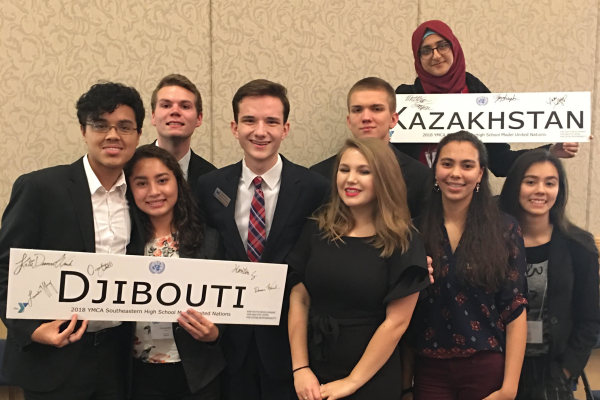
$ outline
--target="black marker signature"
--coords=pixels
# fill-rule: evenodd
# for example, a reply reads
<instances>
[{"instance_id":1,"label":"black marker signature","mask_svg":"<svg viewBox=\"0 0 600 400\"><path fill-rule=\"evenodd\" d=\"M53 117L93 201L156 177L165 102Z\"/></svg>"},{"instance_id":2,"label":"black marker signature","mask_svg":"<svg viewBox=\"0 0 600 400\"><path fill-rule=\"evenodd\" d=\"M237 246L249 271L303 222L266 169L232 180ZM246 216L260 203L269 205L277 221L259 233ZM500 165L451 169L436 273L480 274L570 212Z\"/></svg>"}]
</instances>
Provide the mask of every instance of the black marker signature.
<instances>
[{"instance_id":1,"label":"black marker signature","mask_svg":"<svg viewBox=\"0 0 600 400\"><path fill-rule=\"evenodd\" d=\"M279 289L276 282L272 282L274 283L269 283L264 289L259 287L255 287L254 289L255 293L268 291L275 290Z\"/></svg>"},{"instance_id":2,"label":"black marker signature","mask_svg":"<svg viewBox=\"0 0 600 400\"><path fill-rule=\"evenodd\" d=\"M556 107L556 106L560 105L564 106L567 98L567 95L565 95L561 97L550 97L546 104L548 104L553 105L555 109Z\"/></svg>"},{"instance_id":3,"label":"black marker signature","mask_svg":"<svg viewBox=\"0 0 600 400\"><path fill-rule=\"evenodd\" d=\"M246 266L242 267L236 264L232 272L233 273L241 274L250 276L251 280L254 280L256 277L256 271L254 271L250 272Z\"/></svg>"},{"instance_id":4,"label":"black marker signature","mask_svg":"<svg viewBox=\"0 0 600 400\"><path fill-rule=\"evenodd\" d=\"M58 293L55 287L50 280L47 284L45 281L41 281L43 282L38 286L38 290L34 295L33 290L29 290L29 298L28 305L30 308L33 304L33 299L35 298L42 293L43 293L49 298L53 296L52 289L57 295Z\"/></svg>"},{"instance_id":5,"label":"black marker signature","mask_svg":"<svg viewBox=\"0 0 600 400\"><path fill-rule=\"evenodd\" d=\"M495 100L495 103L500 102L504 102L506 101L510 103L511 102L519 100L516 96L515 94L510 95L503 95L499 94L493 96Z\"/></svg>"},{"instance_id":6,"label":"black marker signature","mask_svg":"<svg viewBox=\"0 0 600 400\"><path fill-rule=\"evenodd\" d=\"M14 275L18 275L23 268L37 268L43 266L53 266L56 268L60 268L64 266L72 266L72 260L67 260L66 254L64 254L57 260L53 262L49 262L45 261L45 256L41 254L35 254L31 257L24 253L21 260L20 260L15 263L16 267L14 271Z\"/></svg>"},{"instance_id":7,"label":"black marker signature","mask_svg":"<svg viewBox=\"0 0 600 400\"><path fill-rule=\"evenodd\" d=\"M113 266L112 262L107 262L109 263L101 263L99 267L95 268L92 264L88 265L87 271L89 275L94 275L97 271L98 277L102 277L104 273L107 269L112 268Z\"/></svg>"}]
</instances>

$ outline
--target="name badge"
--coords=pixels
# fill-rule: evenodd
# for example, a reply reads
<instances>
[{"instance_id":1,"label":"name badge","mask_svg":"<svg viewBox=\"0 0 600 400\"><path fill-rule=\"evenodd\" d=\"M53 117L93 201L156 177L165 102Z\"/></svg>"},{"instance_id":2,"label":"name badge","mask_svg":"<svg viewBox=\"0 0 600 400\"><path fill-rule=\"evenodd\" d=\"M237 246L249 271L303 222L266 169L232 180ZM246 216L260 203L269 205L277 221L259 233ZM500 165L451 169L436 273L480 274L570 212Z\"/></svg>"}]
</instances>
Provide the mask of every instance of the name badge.
<instances>
[{"instance_id":1,"label":"name badge","mask_svg":"<svg viewBox=\"0 0 600 400\"><path fill-rule=\"evenodd\" d=\"M222 189L216 188L214 193L214 197L221 203L226 207L228 206L230 202L230 198L221 190Z\"/></svg>"},{"instance_id":2,"label":"name badge","mask_svg":"<svg viewBox=\"0 0 600 400\"><path fill-rule=\"evenodd\" d=\"M172 323L164 322L152 322L150 332L151 330L151 335L152 339L157 340L169 339L173 339Z\"/></svg>"},{"instance_id":3,"label":"name badge","mask_svg":"<svg viewBox=\"0 0 600 400\"><path fill-rule=\"evenodd\" d=\"M527 343L536 344L543 344L543 321L527 321L527 328L528 326L527 335Z\"/></svg>"}]
</instances>

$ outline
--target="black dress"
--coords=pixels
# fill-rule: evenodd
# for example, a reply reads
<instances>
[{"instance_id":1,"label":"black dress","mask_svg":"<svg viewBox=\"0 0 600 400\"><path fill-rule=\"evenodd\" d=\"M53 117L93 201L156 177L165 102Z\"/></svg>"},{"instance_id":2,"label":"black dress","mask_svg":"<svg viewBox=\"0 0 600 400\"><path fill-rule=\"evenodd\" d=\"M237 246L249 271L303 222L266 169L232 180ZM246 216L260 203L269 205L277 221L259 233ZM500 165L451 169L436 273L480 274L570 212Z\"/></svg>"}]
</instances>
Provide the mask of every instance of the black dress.
<instances>
[{"instance_id":1,"label":"black dress","mask_svg":"<svg viewBox=\"0 0 600 400\"><path fill-rule=\"evenodd\" d=\"M429 285L425 250L417 232L413 231L410 247L403 255L399 250L387 259L380 257L381 250L369 245L369 238L343 237L343 242L330 242L322 236L315 221L309 221L305 226L298 242L288 257L290 269L289 283L291 288L301 282L305 284L311 300L308 341L310 367L322 384L345 378L349 375L364 353L372 337L385 318L387 303L418 292ZM397 347L393 354L375 376L348 399L359 399L398 400L401 390L401 364Z\"/></svg>"}]
</instances>

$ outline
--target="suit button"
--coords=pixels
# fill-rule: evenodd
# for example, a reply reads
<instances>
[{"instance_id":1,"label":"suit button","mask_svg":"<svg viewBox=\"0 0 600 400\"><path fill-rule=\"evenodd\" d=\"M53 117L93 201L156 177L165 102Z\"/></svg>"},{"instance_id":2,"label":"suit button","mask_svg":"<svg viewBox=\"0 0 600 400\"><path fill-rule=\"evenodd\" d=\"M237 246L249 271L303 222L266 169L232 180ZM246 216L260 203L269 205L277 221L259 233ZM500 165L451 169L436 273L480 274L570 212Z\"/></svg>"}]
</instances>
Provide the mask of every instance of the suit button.
<instances>
[{"instance_id":1,"label":"suit button","mask_svg":"<svg viewBox=\"0 0 600 400\"><path fill-rule=\"evenodd\" d=\"M558 319L556 317L552 317L550 321L552 323L550 324L556 325L558 323Z\"/></svg>"},{"instance_id":2,"label":"suit button","mask_svg":"<svg viewBox=\"0 0 600 400\"><path fill-rule=\"evenodd\" d=\"M175 329L176 332L179 332L183 329L179 326L177 326Z\"/></svg>"}]
</instances>

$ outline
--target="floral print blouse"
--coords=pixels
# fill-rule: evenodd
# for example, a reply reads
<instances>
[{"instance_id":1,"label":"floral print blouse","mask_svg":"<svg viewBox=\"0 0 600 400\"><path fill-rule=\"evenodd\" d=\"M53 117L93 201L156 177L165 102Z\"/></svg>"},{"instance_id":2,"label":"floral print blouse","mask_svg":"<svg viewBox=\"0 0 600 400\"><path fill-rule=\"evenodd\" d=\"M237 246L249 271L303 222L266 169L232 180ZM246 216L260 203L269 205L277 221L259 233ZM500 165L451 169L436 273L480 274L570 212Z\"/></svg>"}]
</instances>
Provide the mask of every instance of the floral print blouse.
<instances>
[{"instance_id":1,"label":"floral print blouse","mask_svg":"<svg viewBox=\"0 0 600 400\"><path fill-rule=\"evenodd\" d=\"M510 253L509 261L512 271L503 288L495 293L480 287L476 287L460 282L456 274L457 259L452 251L447 232L443 224L442 260L446 262L442 267L440 276L430 288L422 292L428 295L419 301L415 310L411 325L412 335L416 342L416 352L423 356L444 359L458 357L467 357L479 351L505 352L506 326L520 315L527 307L527 289L525 251L522 233L517 221L505 214L510 236L517 248Z\"/></svg>"},{"instance_id":2,"label":"floral print blouse","mask_svg":"<svg viewBox=\"0 0 600 400\"><path fill-rule=\"evenodd\" d=\"M169 363L181 361L174 339L154 339L152 336L152 328L158 329L157 325L150 322L137 322L136 326L134 342L133 356L141 361L149 363ZM166 257L179 257L178 243L170 236L158 238L146 244L144 256ZM168 325L173 325L169 322Z\"/></svg>"}]
</instances>

